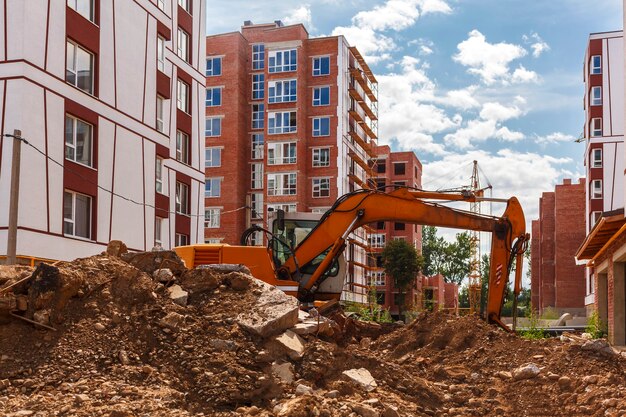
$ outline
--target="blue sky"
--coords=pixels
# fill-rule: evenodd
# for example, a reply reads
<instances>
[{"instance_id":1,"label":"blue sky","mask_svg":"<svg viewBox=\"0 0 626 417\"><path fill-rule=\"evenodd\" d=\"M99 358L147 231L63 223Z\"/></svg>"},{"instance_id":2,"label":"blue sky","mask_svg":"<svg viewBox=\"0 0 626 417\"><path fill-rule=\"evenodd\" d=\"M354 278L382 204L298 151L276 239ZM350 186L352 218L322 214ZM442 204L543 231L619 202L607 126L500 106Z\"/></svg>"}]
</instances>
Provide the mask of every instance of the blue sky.
<instances>
[{"instance_id":1,"label":"blue sky","mask_svg":"<svg viewBox=\"0 0 626 417\"><path fill-rule=\"evenodd\" d=\"M457 187L469 183L472 161L476 159L494 188L493 195L499 197L519 196L529 220L537 218L540 192L552 190L563 178L578 178L584 175L583 158L584 144L575 143L583 128L583 89L582 64L589 33L622 29L622 2L615 0L465 0L321 0L305 2L292 0L222 1L207 1L207 33L212 34L239 30L244 19L263 24L280 18L286 23L304 23L312 36L343 35L365 55L379 82L379 143L389 143L393 150L413 150L424 165L423 178L424 188L432 189ZM503 208L494 207L494 214L502 213Z\"/></svg>"}]
</instances>

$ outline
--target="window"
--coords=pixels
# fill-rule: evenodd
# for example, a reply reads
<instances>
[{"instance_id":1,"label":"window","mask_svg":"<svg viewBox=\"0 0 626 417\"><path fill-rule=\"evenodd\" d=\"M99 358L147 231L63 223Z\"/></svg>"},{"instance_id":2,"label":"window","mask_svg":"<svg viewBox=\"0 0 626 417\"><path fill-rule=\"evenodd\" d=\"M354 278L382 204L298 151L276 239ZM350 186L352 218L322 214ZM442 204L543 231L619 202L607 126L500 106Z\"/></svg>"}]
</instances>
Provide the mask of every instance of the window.
<instances>
[{"instance_id":1,"label":"window","mask_svg":"<svg viewBox=\"0 0 626 417\"><path fill-rule=\"evenodd\" d=\"M222 98L222 87L210 87L206 89L206 99L205 106L210 107L221 106L222 102L221 98Z\"/></svg>"},{"instance_id":2,"label":"window","mask_svg":"<svg viewBox=\"0 0 626 417\"><path fill-rule=\"evenodd\" d=\"M330 87L326 86L327 87L315 87L313 90L313 106L324 106L330 104Z\"/></svg>"},{"instance_id":3,"label":"window","mask_svg":"<svg viewBox=\"0 0 626 417\"><path fill-rule=\"evenodd\" d=\"M268 113L268 134L277 134L295 132L297 127L296 124L296 111L288 111L286 112L272 112Z\"/></svg>"},{"instance_id":4,"label":"window","mask_svg":"<svg viewBox=\"0 0 626 417\"><path fill-rule=\"evenodd\" d=\"M314 198L329 197L330 195L330 178L313 178L312 181L312 194Z\"/></svg>"},{"instance_id":5,"label":"window","mask_svg":"<svg viewBox=\"0 0 626 417\"><path fill-rule=\"evenodd\" d=\"M313 167L325 167L330 166L330 148L317 148L313 150Z\"/></svg>"},{"instance_id":6,"label":"window","mask_svg":"<svg viewBox=\"0 0 626 417\"><path fill-rule=\"evenodd\" d=\"M269 52L268 67L269 73L273 73L293 71L297 70L297 53L295 49L290 50L272 51Z\"/></svg>"},{"instance_id":7,"label":"window","mask_svg":"<svg viewBox=\"0 0 626 417\"><path fill-rule=\"evenodd\" d=\"M181 110L186 113L189 113L189 85L178 78L177 83L177 108Z\"/></svg>"},{"instance_id":8,"label":"window","mask_svg":"<svg viewBox=\"0 0 626 417\"><path fill-rule=\"evenodd\" d=\"M292 204L280 203L278 204L268 204L267 207L268 212L274 212L279 210L283 210L285 212L296 212L296 204Z\"/></svg>"},{"instance_id":9,"label":"window","mask_svg":"<svg viewBox=\"0 0 626 417\"><path fill-rule=\"evenodd\" d=\"M163 159L159 157L156 158L155 169L155 191L159 193L163 194Z\"/></svg>"},{"instance_id":10,"label":"window","mask_svg":"<svg viewBox=\"0 0 626 417\"><path fill-rule=\"evenodd\" d=\"M267 161L268 165L272 165L291 164L296 163L296 142L283 142L281 143L268 143L268 150Z\"/></svg>"},{"instance_id":11,"label":"window","mask_svg":"<svg viewBox=\"0 0 626 417\"><path fill-rule=\"evenodd\" d=\"M191 4L191 0L178 0L178 3L183 9L189 13L191 13L191 9L190 8Z\"/></svg>"},{"instance_id":12,"label":"window","mask_svg":"<svg viewBox=\"0 0 626 417\"><path fill-rule=\"evenodd\" d=\"M602 180L592 180L591 183L591 198L594 199L601 199L602 197Z\"/></svg>"},{"instance_id":13,"label":"window","mask_svg":"<svg viewBox=\"0 0 626 417\"><path fill-rule=\"evenodd\" d=\"M209 147L205 149L205 167L221 167L221 153L222 147Z\"/></svg>"},{"instance_id":14,"label":"window","mask_svg":"<svg viewBox=\"0 0 626 417\"><path fill-rule=\"evenodd\" d=\"M386 180L383 178L377 178L375 181L375 183L376 189L385 191L384 190L386 189Z\"/></svg>"},{"instance_id":15,"label":"window","mask_svg":"<svg viewBox=\"0 0 626 417\"><path fill-rule=\"evenodd\" d=\"M221 208L214 208L210 207L205 209L205 213L204 228L220 228L220 216Z\"/></svg>"},{"instance_id":16,"label":"window","mask_svg":"<svg viewBox=\"0 0 626 417\"><path fill-rule=\"evenodd\" d=\"M374 248L381 248L385 246L386 237L387 236L383 233L379 234L371 234L370 237L370 246Z\"/></svg>"},{"instance_id":17,"label":"window","mask_svg":"<svg viewBox=\"0 0 626 417\"><path fill-rule=\"evenodd\" d=\"M165 99L161 96L157 96L156 101L156 130L160 132L164 132L164 103Z\"/></svg>"},{"instance_id":18,"label":"window","mask_svg":"<svg viewBox=\"0 0 626 417\"><path fill-rule=\"evenodd\" d=\"M206 61L206 69L205 74L207 77L210 76L218 76L222 74L222 57L209 57Z\"/></svg>"},{"instance_id":19,"label":"window","mask_svg":"<svg viewBox=\"0 0 626 417\"><path fill-rule=\"evenodd\" d=\"M602 136L602 118L593 118L591 119L590 128L590 137L597 137Z\"/></svg>"},{"instance_id":20,"label":"window","mask_svg":"<svg viewBox=\"0 0 626 417\"><path fill-rule=\"evenodd\" d=\"M190 138L187 134L177 130L176 141L176 160L185 164L190 164Z\"/></svg>"},{"instance_id":21,"label":"window","mask_svg":"<svg viewBox=\"0 0 626 417\"><path fill-rule=\"evenodd\" d=\"M162 36L158 36L157 41L157 68L162 72L164 72L165 64L165 40Z\"/></svg>"},{"instance_id":22,"label":"window","mask_svg":"<svg viewBox=\"0 0 626 417\"><path fill-rule=\"evenodd\" d=\"M268 182L267 189L267 194L271 196L288 195L295 195L296 191L297 173L276 173L274 174L268 174L267 178Z\"/></svg>"},{"instance_id":23,"label":"window","mask_svg":"<svg viewBox=\"0 0 626 417\"><path fill-rule=\"evenodd\" d=\"M385 228L386 223L384 221L380 221L376 223L376 229L380 230L384 230Z\"/></svg>"},{"instance_id":24,"label":"window","mask_svg":"<svg viewBox=\"0 0 626 417\"><path fill-rule=\"evenodd\" d=\"M86 195L81 194L66 190L64 193L63 205L64 227L64 234L67 236L73 236L87 239L91 239L91 225L92 203L92 198Z\"/></svg>"},{"instance_id":25,"label":"window","mask_svg":"<svg viewBox=\"0 0 626 417\"><path fill-rule=\"evenodd\" d=\"M205 243L208 244L219 244L222 242L223 238L207 238L206 240L205 238Z\"/></svg>"},{"instance_id":26,"label":"window","mask_svg":"<svg viewBox=\"0 0 626 417\"><path fill-rule=\"evenodd\" d=\"M404 175L405 173L405 163L394 163L394 175Z\"/></svg>"},{"instance_id":27,"label":"window","mask_svg":"<svg viewBox=\"0 0 626 417\"><path fill-rule=\"evenodd\" d=\"M94 55L73 42L68 41L67 44L66 67L66 81L80 89L90 94L94 93Z\"/></svg>"},{"instance_id":28,"label":"window","mask_svg":"<svg viewBox=\"0 0 626 417\"><path fill-rule=\"evenodd\" d=\"M93 133L93 127L82 120L66 114L65 121L65 158L80 164L92 167L92 155Z\"/></svg>"},{"instance_id":29,"label":"window","mask_svg":"<svg viewBox=\"0 0 626 417\"><path fill-rule=\"evenodd\" d=\"M177 55L182 59L188 62L189 60L189 34L182 29L178 27L177 48Z\"/></svg>"},{"instance_id":30,"label":"window","mask_svg":"<svg viewBox=\"0 0 626 417\"><path fill-rule=\"evenodd\" d=\"M385 173L386 171L386 160L384 159L380 160L379 159L376 163L376 172L379 173Z\"/></svg>"},{"instance_id":31,"label":"window","mask_svg":"<svg viewBox=\"0 0 626 417\"><path fill-rule=\"evenodd\" d=\"M181 214L185 214L185 215L189 214L189 186L186 184L180 182L176 182L175 207L176 213Z\"/></svg>"},{"instance_id":32,"label":"window","mask_svg":"<svg viewBox=\"0 0 626 417\"><path fill-rule=\"evenodd\" d=\"M252 70L260 70L264 69L265 49L263 44L257 44L252 46Z\"/></svg>"},{"instance_id":33,"label":"window","mask_svg":"<svg viewBox=\"0 0 626 417\"><path fill-rule=\"evenodd\" d=\"M260 231L255 231L250 234L249 241L251 246L259 246L263 245L263 233Z\"/></svg>"},{"instance_id":34,"label":"window","mask_svg":"<svg viewBox=\"0 0 626 417\"><path fill-rule=\"evenodd\" d=\"M263 193L251 193L251 219L263 219Z\"/></svg>"},{"instance_id":35,"label":"window","mask_svg":"<svg viewBox=\"0 0 626 417\"><path fill-rule=\"evenodd\" d=\"M591 88L591 92L590 105L593 106L602 105L602 88L599 86L595 86Z\"/></svg>"},{"instance_id":36,"label":"window","mask_svg":"<svg viewBox=\"0 0 626 417\"><path fill-rule=\"evenodd\" d=\"M590 73L593 74L600 74L602 73L601 62L601 56L599 55L595 55L591 57L590 64Z\"/></svg>"},{"instance_id":37,"label":"window","mask_svg":"<svg viewBox=\"0 0 626 417\"><path fill-rule=\"evenodd\" d=\"M602 216L602 212L600 211L593 211L591 214L591 224L589 224L593 227L601 217Z\"/></svg>"},{"instance_id":38,"label":"window","mask_svg":"<svg viewBox=\"0 0 626 417\"><path fill-rule=\"evenodd\" d=\"M264 155L264 135L261 133L251 134L251 159L263 159Z\"/></svg>"},{"instance_id":39,"label":"window","mask_svg":"<svg viewBox=\"0 0 626 417\"><path fill-rule=\"evenodd\" d=\"M297 101L297 80L280 80L278 81L268 81L268 91L269 95L268 100L269 103L294 102Z\"/></svg>"},{"instance_id":40,"label":"window","mask_svg":"<svg viewBox=\"0 0 626 417\"><path fill-rule=\"evenodd\" d=\"M205 178L205 197L221 197L221 178Z\"/></svg>"},{"instance_id":41,"label":"window","mask_svg":"<svg viewBox=\"0 0 626 417\"><path fill-rule=\"evenodd\" d=\"M205 136L210 137L217 137L221 136L221 123L222 119L219 117L208 117L205 122Z\"/></svg>"},{"instance_id":42,"label":"window","mask_svg":"<svg viewBox=\"0 0 626 417\"><path fill-rule=\"evenodd\" d=\"M313 137L317 137L328 136L330 135L330 117L317 117L312 119L313 121Z\"/></svg>"},{"instance_id":43,"label":"window","mask_svg":"<svg viewBox=\"0 0 626 417\"><path fill-rule=\"evenodd\" d=\"M253 104L252 107L252 129L264 129L264 104Z\"/></svg>"},{"instance_id":44,"label":"window","mask_svg":"<svg viewBox=\"0 0 626 417\"><path fill-rule=\"evenodd\" d=\"M162 235L163 223L163 219L159 217L155 217L155 223L154 242L154 246L157 246L162 247Z\"/></svg>"},{"instance_id":45,"label":"window","mask_svg":"<svg viewBox=\"0 0 626 417\"><path fill-rule=\"evenodd\" d=\"M330 57L326 56L327 57L317 57L313 58L313 76L317 76L328 75L330 74Z\"/></svg>"},{"instance_id":46,"label":"window","mask_svg":"<svg viewBox=\"0 0 626 417\"><path fill-rule=\"evenodd\" d=\"M95 22L94 11L94 0L67 0L67 5L81 15L92 22Z\"/></svg>"},{"instance_id":47,"label":"window","mask_svg":"<svg viewBox=\"0 0 626 417\"><path fill-rule=\"evenodd\" d=\"M251 189L263 189L263 163L252 163L251 166Z\"/></svg>"},{"instance_id":48,"label":"window","mask_svg":"<svg viewBox=\"0 0 626 417\"><path fill-rule=\"evenodd\" d=\"M406 187L406 181L393 181L394 189L395 190L402 187Z\"/></svg>"},{"instance_id":49,"label":"window","mask_svg":"<svg viewBox=\"0 0 626 417\"><path fill-rule=\"evenodd\" d=\"M175 245L178 246L185 246L189 244L189 236L185 234L176 233L175 238Z\"/></svg>"},{"instance_id":50,"label":"window","mask_svg":"<svg viewBox=\"0 0 626 417\"><path fill-rule=\"evenodd\" d=\"M405 223L399 222L394 222L394 230L399 231L405 230Z\"/></svg>"},{"instance_id":51,"label":"window","mask_svg":"<svg viewBox=\"0 0 626 417\"><path fill-rule=\"evenodd\" d=\"M255 100L259 100L264 98L264 74L253 74L252 77L253 80L252 85L252 99Z\"/></svg>"},{"instance_id":52,"label":"window","mask_svg":"<svg viewBox=\"0 0 626 417\"><path fill-rule=\"evenodd\" d=\"M592 162L591 167L594 168L602 168L602 149L600 148L596 148L592 149Z\"/></svg>"}]
</instances>

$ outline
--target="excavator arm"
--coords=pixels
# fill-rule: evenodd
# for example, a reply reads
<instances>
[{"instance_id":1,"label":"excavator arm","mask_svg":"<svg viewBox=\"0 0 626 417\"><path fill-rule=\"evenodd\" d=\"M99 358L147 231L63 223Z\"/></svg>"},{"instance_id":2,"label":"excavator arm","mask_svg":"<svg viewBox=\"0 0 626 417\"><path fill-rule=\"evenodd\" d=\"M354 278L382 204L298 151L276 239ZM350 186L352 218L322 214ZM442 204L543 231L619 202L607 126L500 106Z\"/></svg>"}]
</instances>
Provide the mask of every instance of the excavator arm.
<instances>
[{"instance_id":1,"label":"excavator arm","mask_svg":"<svg viewBox=\"0 0 626 417\"><path fill-rule=\"evenodd\" d=\"M455 209L425 200L429 199L467 201L478 201L479 197L468 194L429 193L400 188L390 193L367 190L360 190L341 197L323 217L310 234L295 247L292 254L277 271L278 278L298 280L300 299L311 298L333 261L343 250L349 234L361 226L380 221L391 221L491 232L492 240L488 298L486 311L488 320L497 323L506 328L500 319L501 310L509 275L514 261L516 262L515 289L516 297L521 288L521 265L523 250L529 237L525 232L525 221L523 211L517 199L513 197L507 201L507 207L502 217L489 217ZM313 274L306 278L299 275L299 265L306 265L325 251L329 251Z\"/></svg>"}]
</instances>

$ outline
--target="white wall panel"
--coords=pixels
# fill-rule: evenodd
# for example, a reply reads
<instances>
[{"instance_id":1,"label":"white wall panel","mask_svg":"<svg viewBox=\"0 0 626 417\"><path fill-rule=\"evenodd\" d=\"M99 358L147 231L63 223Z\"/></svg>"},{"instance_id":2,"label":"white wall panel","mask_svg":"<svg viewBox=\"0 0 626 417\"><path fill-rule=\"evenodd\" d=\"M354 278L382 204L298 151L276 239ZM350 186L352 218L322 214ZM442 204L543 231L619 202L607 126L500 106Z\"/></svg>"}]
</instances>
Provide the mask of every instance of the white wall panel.
<instances>
[{"instance_id":1,"label":"white wall panel","mask_svg":"<svg viewBox=\"0 0 626 417\"><path fill-rule=\"evenodd\" d=\"M48 0L28 0L25 4L24 26L18 28L24 32L24 58L33 63L39 67L44 68L45 64L45 49L47 18L47 12Z\"/></svg>"},{"instance_id":2,"label":"white wall panel","mask_svg":"<svg viewBox=\"0 0 626 417\"><path fill-rule=\"evenodd\" d=\"M1 138L0 141L2 159L0 161L0 190L7 190L7 194L10 187L10 178L11 168L10 164L11 158L11 143L10 138ZM8 227L8 213L9 203L8 198L0 198L0 227ZM3 103L2 98L4 95L6 81L0 81L0 115L2 115L3 107ZM0 125L2 124L2 120L0 120ZM0 247L0 253L6 253L2 252Z\"/></svg>"},{"instance_id":3,"label":"white wall panel","mask_svg":"<svg viewBox=\"0 0 626 417\"><path fill-rule=\"evenodd\" d=\"M48 44L47 67L47 71L62 79L65 79L65 68L66 64L65 59L66 37L66 3L51 0L48 33Z\"/></svg>"},{"instance_id":4,"label":"white wall panel","mask_svg":"<svg viewBox=\"0 0 626 417\"><path fill-rule=\"evenodd\" d=\"M47 91L46 97L48 144L48 154L51 159L63 163L64 159L64 122L65 118L64 109L64 99L57 95ZM62 204L63 192L63 168L49 160L48 167L49 191L49 220L50 232L61 234L63 231L63 208Z\"/></svg>"},{"instance_id":5,"label":"white wall panel","mask_svg":"<svg viewBox=\"0 0 626 417\"><path fill-rule=\"evenodd\" d=\"M8 39L6 57L7 60L22 59L24 56L24 44L25 13L24 9L27 4L24 0L8 0L5 2L6 6L7 21L6 30ZM2 22L2 26L4 26L4 22Z\"/></svg>"},{"instance_id":6,"label":"white wall panel","mask_svg":"<svg viewBox=\"0 0 626 417\"><path fill-rule=\"evenodd\" d=\"M608 40L608 55L610 62L609 70L607 75L610 86L610 103L609 103L611 119L610 118L611 132L611 136L624 135L624 64L623 37L618 38L613 38Z\"/></svg>"},{"instance_id":7,"label":"white wall panel","mask_svg":"<svg viewBox=\"0 0 626 417\"><path fill-rule=\"evenodd\" d=\"M116 131L115 125L103 118L99 118L98 127L98 135L99 139L98 152L98 184L106 190L112 190L113 186L113 172L114 146ZM109 239L109 233L111 221L110 215L111 207L111 194L99 188L97 202L98 206L97 209L98 216L97 237L100 242L107 242Z\"/></svg>"},{"instance_id":8,"label":"white wall panel","mask_svg":"<svg viewBox=\"0 0 626 417\"><path fill-rule=\"evenodd\" d=\"M152 143L144 139L144 150L143 154L144 160L144 180L146 185L145 202L146 235L145 242L145 249L150 250L154 245L154 229L155 209L153 208L155 204L155 188L156 146Z\"/></svg>"},{"instance_id":9,"label":"white wall panel","mask_svg":"<svg viewBox=\"0 0 626 417\"><path fill-rule=\"evenodd\" d=\"M108 24L101 24L100 29L100 44L99 67L99 98L103 101L111 105L115 106L115 70L113 25L109 22L113 22L113 0L100 0L100 22L108 22Z\"/></svg>"},{"instance_id":10,"label":"white wall panel","mask_svg":"<svg viewBox=\"0 0 626 417\"><path fill-rule=\"evenodd\" d=\"M156 42L149 41L146 57L145 89L146 93L143 118L144 123L156 129L156 78L157 70L156 63L157 59L156 52ZM149 40L156 40L157 36L156 25L157 23L155 18L149 18L147 30L147 35Z\"/></svg>"}]
</instances>

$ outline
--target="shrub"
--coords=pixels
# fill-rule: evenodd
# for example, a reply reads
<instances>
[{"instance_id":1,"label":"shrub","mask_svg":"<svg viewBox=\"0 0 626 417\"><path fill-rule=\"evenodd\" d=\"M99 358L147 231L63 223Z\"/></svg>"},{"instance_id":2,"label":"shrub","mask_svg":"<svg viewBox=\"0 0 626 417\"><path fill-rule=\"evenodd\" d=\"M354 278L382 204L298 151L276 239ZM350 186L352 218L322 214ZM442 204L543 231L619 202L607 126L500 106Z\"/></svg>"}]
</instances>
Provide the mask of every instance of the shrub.
<instances>
[{"instance_id":1,"label":"shrub","mask_svg":"<svg viewBox=\"0 0 626 417\"><path fill-rule=\"evenodd\" d=\"M602 338L606 336L606 329L605 325L601 320L597 311L594 311L588 320L587 325L585 329L586 332L591 334L594 339Z\"/></svg>"}]
</instances>

